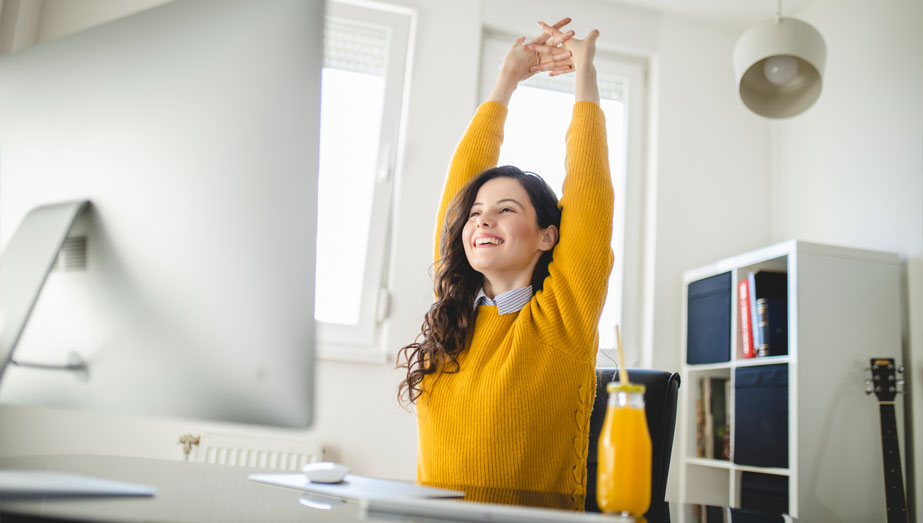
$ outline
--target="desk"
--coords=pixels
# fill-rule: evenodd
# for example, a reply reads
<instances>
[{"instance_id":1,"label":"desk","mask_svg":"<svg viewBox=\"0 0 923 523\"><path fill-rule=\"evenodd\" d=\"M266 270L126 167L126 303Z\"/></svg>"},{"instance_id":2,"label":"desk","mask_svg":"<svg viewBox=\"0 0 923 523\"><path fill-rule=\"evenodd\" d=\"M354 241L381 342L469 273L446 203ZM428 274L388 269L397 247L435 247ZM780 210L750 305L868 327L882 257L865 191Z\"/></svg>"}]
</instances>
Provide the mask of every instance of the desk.
<instances>
[{"instance_id":1,"label":"desk","mask_svg":"<svg viewBox=\"0 0 923 523\"><path fill-rule=\"evenodd\" d=\"M46 470L83 474L154 486L158 491L157 496L150 498L59 499L29 500L0 499L0 522L14 521L20 516L27 521L116 521L221 522L291 522L304 521L338 523L363 521L374 523L396 522L394 518L365 517L358 502L348 501L329 510L313 508L301 502L304 492L254 482L247 479L249 473L272 472L253 468L137 458L105 456L38 456L17 458L0 458L0 468ZM659 522L652 519L647 523L694 522L692 505L670 504L669 511ZM770 519L759 518L751 521L784 521L780 516ZM745 520L734 516L734 523Z\"/></svg>"}]
</instances>

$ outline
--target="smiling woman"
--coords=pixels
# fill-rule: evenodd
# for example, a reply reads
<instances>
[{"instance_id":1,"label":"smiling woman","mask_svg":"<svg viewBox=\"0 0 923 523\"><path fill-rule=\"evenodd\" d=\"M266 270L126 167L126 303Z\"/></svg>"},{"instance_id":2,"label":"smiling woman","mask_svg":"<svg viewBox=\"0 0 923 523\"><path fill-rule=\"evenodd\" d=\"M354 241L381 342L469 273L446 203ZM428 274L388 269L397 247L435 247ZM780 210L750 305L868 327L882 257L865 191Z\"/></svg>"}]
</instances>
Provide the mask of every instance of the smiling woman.
<instances>
[{"instance_id":1,"label":"smiling woman","mask_svg":"<svg viewBox=\"0 0 923 523\"><path fill-rule=\"evenodd\" d=\"M588 423L595 391L595 358L598 345L597 329L613 259L610 245L614 197L607 152L605 119L600 107L594 60L597 31L591 31L584 40L561 30L570 20L564 19L554 26L541 25L543 33L529 42L520 37L509 49L492 93L476 114L452 159L438 215L434 272L436 301L427 314L418 340L402 348L400 367L407 369L407 377L400 387L399 398L416 404L419 429L418 482L456 489L471 485L539 491L558 508L584 509ZM540 176L510 166L496 167L508 105L517 84L543 70L553 75L575 72L576 101L567 140L567 170L561 201Z\"/></svg>"}]
</instances>

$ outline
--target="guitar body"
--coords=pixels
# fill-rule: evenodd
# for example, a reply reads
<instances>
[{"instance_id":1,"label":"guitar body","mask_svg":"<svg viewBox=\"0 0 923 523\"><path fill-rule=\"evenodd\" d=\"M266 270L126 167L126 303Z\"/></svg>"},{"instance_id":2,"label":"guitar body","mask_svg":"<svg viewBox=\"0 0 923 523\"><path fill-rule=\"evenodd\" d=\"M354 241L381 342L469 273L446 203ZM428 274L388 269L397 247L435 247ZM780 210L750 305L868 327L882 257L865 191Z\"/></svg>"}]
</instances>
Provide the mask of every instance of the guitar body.
<instances>
[{"instance_id":1,"label":"guitar body","mask_svg":"<svg viewBox=\"0 0 923 523\"><path fill-rule=\"evenodd\" d=\"M897 388L894 360L887 358L873 358L871 362L872 382L873 390L879 401L881 432L887 518L887 523L908 523L908 517L901 464L895 403Z\"/></svg>"}]
</instances>

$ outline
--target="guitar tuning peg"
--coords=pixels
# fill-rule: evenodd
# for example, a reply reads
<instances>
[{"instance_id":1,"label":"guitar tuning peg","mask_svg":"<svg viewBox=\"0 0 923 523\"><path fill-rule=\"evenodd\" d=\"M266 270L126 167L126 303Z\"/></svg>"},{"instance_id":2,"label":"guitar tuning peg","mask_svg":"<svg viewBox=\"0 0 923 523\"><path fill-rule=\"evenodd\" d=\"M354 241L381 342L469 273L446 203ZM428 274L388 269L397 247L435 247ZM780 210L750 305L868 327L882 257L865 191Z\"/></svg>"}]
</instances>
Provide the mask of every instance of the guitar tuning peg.
<instances>
[{"instance_id":1,"label":"guitar tuning peg","mask_svg":"<svg viewBox=\"0 0 923 523\"><path fill-rule=\"evenodd\" d=\"M902 365L898 367L897 372L903 374L905 369L903 365Z\"/></svg>"}]
</instances>

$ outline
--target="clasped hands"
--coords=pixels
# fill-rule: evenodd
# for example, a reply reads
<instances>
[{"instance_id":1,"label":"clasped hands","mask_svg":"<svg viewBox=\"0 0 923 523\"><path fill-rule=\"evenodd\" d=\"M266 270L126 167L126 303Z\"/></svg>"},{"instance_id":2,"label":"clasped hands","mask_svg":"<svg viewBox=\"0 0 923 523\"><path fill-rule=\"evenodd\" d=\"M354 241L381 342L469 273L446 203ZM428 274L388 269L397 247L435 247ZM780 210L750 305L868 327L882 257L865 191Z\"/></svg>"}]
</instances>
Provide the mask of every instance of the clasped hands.
<instances>
[{"instance_id":1,"label":"clasped hands","mask_svg":"<svg viewBox=\"0 0 923 523\"><path fill-rule=\"evenodd\" d=\"M522 81L540 72L549 72L550 77L572 72L583 66L591 65L595 54L595 42L599 34L597 30L593 30L583 39L574 38L575 34L572 30L564 32L561 29L571 22L571 18L564 18L552 26L540 21L538 24L543 33L527 43L525 36L517 39L504 60L503 67L504 71L515 76L517 81Z\"/></svg>"}]
</instances>

